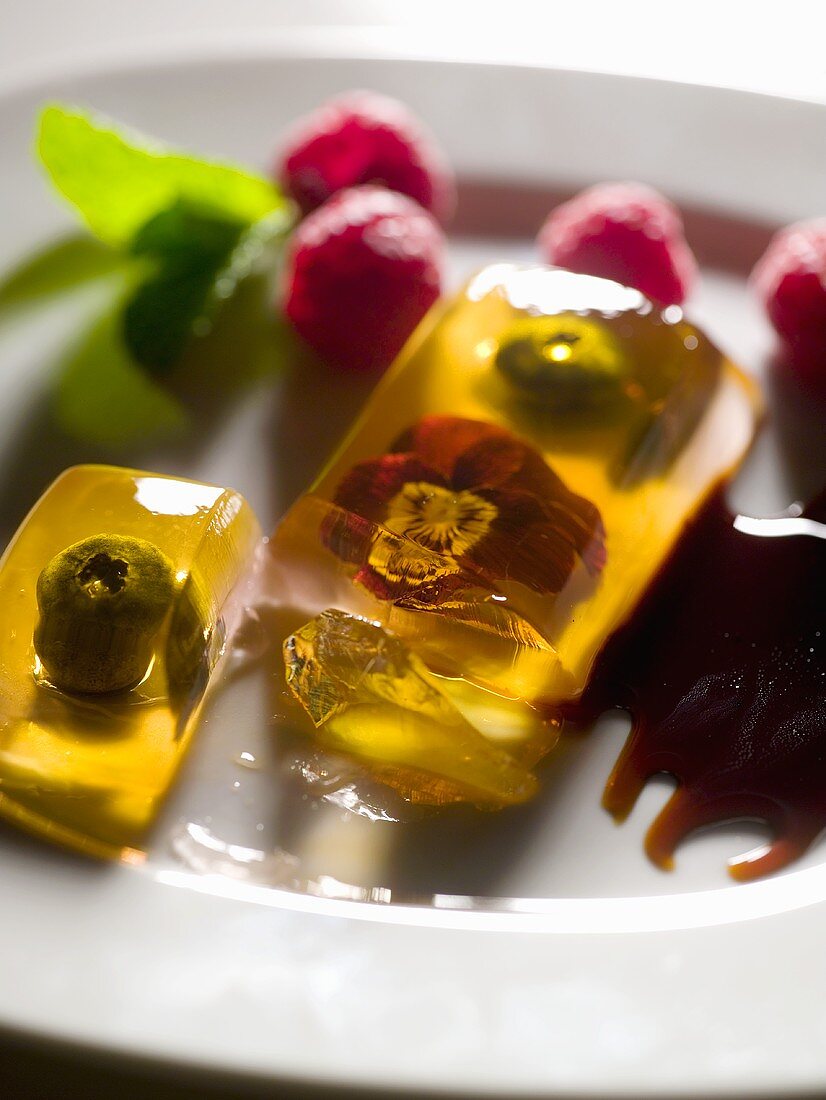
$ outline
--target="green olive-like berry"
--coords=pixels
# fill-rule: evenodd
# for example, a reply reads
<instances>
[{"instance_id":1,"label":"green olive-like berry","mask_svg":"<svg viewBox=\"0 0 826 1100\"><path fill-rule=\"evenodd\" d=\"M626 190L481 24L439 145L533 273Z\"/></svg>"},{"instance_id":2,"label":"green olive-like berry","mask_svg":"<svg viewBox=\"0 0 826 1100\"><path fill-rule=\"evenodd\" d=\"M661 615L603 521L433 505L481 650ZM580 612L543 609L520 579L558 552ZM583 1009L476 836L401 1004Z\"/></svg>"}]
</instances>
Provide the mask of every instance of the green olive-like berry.
<instances>
[{"instance_id":1,"label":"green olive-like berry","mask_svg":"<svg viewBox=\"0 0 826 1100\"><path fill-rule=\"evenodd\" d=\"M49 681L64 692L101 694L129 689L142 680L152 660L154 639L173 601L177 586L174 568L170 560L152 543L135 537L100 534L71 545L50 559L37 580L37 600L40 618L34 633L34 647Z\"/></svg>"},{"instance_id":2,"label":"green olive-like berry","mask_svg":"<svg viewBox=\"0 0 826 1100\"><path fill-rule=\"evenodd\" d=\"M621 394L629 372L628 362L620 343L605 325L593 319L569 313L559 315L523 318L515 322L502 336L495 359L495 367L524 396L552 411L573 410L601 407L617 399Z\"/></svg>"}]
</instances>

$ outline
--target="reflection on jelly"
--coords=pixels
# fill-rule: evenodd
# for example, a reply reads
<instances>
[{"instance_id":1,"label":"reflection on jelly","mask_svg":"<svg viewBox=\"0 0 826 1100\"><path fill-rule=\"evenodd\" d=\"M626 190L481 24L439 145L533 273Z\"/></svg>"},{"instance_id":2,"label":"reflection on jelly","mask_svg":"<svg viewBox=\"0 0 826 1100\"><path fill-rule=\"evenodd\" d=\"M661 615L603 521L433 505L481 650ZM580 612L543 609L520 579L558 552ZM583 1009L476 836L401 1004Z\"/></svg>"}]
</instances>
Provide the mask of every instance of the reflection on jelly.
<instances>
[{"instance_id":1,"label":"reflection on jelly","mask_svg":"<svg viewBox=\"0 0 826 1100\"><path fill-rule=\"evenodd\" d=\"M290 636L283 645L288 686L307 712L321 742L331 749L347 751L371 763L381 778L411 800L440 804L467 800L487 809L526 801L536 792L537 783L527 764L548 751L558 739L559 723L543 722L525 706L498 714L497 699L464 682L456 682L435 676L411 650L376 623L340 611L328 610ZM492 732L485 728L489 713L499 718ZM508 752L510 739L517 741L518 753Z\"/></svg>"},{"instance_id":2,"label":"reflection on jelly","mask_svg":"<svg viewBox=\"0 0 826 1100\"><path fill-rule=\"evenodd\" d=\"M757 387L673 306L662 311L636 291L608 281L547 268L496 265L481 272L454 301L426 319L377 390L347 439L310 490L289 512L270 543L281 599L295 608L293 630L330 607L375 621L404 641L435 673L474 684L504 701L547 707L581 695L600 647L633 610L686 523L712 488L738 465L751 439L759 403Z\"/></svg>"},{"instance_id":3,"label":"reflection on jelly","mask_svg":"<svg viewBox=\"0 0 826 1100\"><path fill-rule=\"evenodd\" d=\"M0 599L4 608L0 650L0 814L37 833L97 856L138 858L143 837L187 747L210 674L220 656L230 613L227 600L261 535L247 502L232 490L110 467L86 466L69 469L49 488L20 528L0 563ZM142 618L131 605L124 636L108 610L104 622L87 614L74 591L66 604L66 577L92 593L91 610L97 615L101 601L116 599L130 576L148 564L157 569L151 614ZM131 667L135 623L146 626L146 650ZM78 652L78 645L92 649L92 660ZM95 672L95 654L103 671Z\"/></svg>"}]
</instances>

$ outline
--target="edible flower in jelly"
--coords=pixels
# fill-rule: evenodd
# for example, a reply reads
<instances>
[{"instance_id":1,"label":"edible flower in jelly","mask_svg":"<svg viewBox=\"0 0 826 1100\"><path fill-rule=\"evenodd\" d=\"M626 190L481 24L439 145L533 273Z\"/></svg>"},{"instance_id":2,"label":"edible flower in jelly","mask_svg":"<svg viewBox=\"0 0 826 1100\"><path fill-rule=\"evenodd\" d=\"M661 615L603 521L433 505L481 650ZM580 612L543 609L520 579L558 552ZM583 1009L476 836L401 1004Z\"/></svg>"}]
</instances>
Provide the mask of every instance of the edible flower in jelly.
<instances>
[{"instance_id":1,"label":"edible flower in jelly","mask_svg":"<svg viewBox=\"0 0 826 1100\"><path fill-rule=\"evenodd\" d=\"M343 445L280 523L268 547L271 583L279 587L283 618L287 679L291 694L303 705L299 721L310 736L368 762L373 775L419 801L443 801L442 781L469 801L478 802L478 789L460 782L479 763L461 738L429 763L425 737L402 762L396 723L422 730L408 688L381 681L396 694L355 701L335 689L333 711L318 715L319 683L305 671L333 645L332 617L343 614L371 623L406 649L480 736L509 727L509 756L534 762L552 747L538 720L581 694L608 638L627 620L671 552L684 527L713 487L738 465L751 437L760 400L755 387L677 307L663 308L628 286L558 269L497 264L480 271L455 298L430 314L383 380ZM311 664L298 669L297 645Z\"/></svg>"},{"instance_id":2,"label":"edible flower in jelly","mask_svg":"<svg viewBox=\"0 0 826 1100\"><path fill-rule=\"evenodd\" d=\"M602 526L596 506L569 490L537 451L509 432L493 424L452 416L432 416L424 418L392 442L388 454L356 464L339 484L332 501L349 513L385 527L444 557L448 570L453 566L489 587L508 577L539 593L559 593L580 558L592 574L598 572L606 560ZM409 572L396 557L372 554L355 579L380 599L396 598L404 592ZM357 524L350 524L350 539L338 541L338 547L354 548Z\"/></svg>"}]
</instances>

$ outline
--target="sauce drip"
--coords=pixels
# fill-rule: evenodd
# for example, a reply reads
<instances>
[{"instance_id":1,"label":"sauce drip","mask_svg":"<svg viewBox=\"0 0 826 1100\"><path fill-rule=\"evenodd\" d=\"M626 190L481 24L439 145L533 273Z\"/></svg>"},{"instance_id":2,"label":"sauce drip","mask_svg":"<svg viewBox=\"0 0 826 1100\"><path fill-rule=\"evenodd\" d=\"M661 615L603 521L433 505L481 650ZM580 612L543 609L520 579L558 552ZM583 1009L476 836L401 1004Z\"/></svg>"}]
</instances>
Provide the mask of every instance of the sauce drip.
<instances>
[{"instance_id":1,"label":"sauce drip","mask_svg":"<svg viewBox=\"0 0 826 1100\"><path fill-rule=\"evenodd\" d=\"M764 520L732 515L719 488L697 514L631 620L615 634L602 653L589 686L579 703L566 708L565 718L589 722L611 706L629 710L633 720L632 731L606 785L602 804L620 821L628 815L646 781L656 773L671 773L680 785L651 826L646 837L646 852L659 867L671 869L676 846L693 829L735 819L756 819L768 823L774 837L769 844L730 862L729 871L736 880L748 880L780 869L802 854L826 826L826 587L826 491L801 514Z\"/></svg>"}]
</instances>

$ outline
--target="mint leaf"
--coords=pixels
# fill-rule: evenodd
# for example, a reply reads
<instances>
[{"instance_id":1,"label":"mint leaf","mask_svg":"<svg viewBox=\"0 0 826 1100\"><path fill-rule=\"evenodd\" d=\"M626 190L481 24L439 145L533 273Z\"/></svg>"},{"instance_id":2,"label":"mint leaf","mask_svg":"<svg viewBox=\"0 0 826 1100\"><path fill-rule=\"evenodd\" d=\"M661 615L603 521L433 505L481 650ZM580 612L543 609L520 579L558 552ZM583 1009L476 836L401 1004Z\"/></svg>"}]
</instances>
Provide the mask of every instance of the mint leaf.
<instances>
[{"instance_id":1,"label":"mint leaf","mask_svg":"<svg viewBox=\"0 0 826 1100\"><path fill-rule=\"evenodd\" d=\"M290 325L273 311L274 279L272 270L255 271L240 282L236 292L220 306L208 332L191 340L176 367L168 385L187 405L210 417L224 415L229 401L251 388L276 376L294 354L294 339Z\"/></svg>"},{"instance_id":2,"label":"mint leaf","mask_svg":"<svg viewBox=\"0 0 826 1100\"><path fill-rule=\"evenodd\" d=\"M135 362L124 343L122 333L122 297L118 296L113 306L84 333L77 345L70 349L60 367L54 405L56 418L61 429L73 438L97 445L124 448L135 443L177 436L189 425L186 412L176 398L150 379Z\"/></svg>"},{"instance_id":3,"label":"mint leaf","mask_svg":"<svg viewBox=\"0 0 826 1100\"><path fill-rule=\"evenodd\" d=\"M172 371L203 313L204 305L214 282L216 270L163 268L157 275L144 283L125 306L123 317L123 331L125 344L137 363L148 370L151 375L161 377Z\"/></svg>"},{"instance_id":4,"label":"mint leaf","mask_svg":"<svg viewBox=\"0 0 826 1100\"><path fill-rule=\"evenodd\" d=\"M174 409L163 405L149 377L142 396L133 387L135 368L141 367L148 376L173 382L179 368L189 375L199 355L206 355L206 341L191 339L208 335L241 282L250 274L263 275L265 259L274 272L275 256L268 246L291 228L294 208L273 183L238 168L204 161L169 150L84 112L53 105L42 110L37 139L37 151L56 188L68 199L111 254L114 268L120 263L128 275L116 309L101 322L101 331L88 339L84 349L90 363L75 362L63 380L84 377L97 388L87 415L81 407L76 383L62 387L59 403L66 418L85 432L109 430L100 417L98 394L111 391L112 401L134 389L137 409L155 408L160 420L175 421ZM267 359L272 323L270 301L262 303L263 326L253 342L255 363L249 369L231 354L220 365L225 374L231 361L233 376L257 375ZM112 379L104 379L98 347L109 343L114 365Z\"/></svg>"},{"instance_id":5,"label":"mint leaf","mask_svg":"<svg viewBox=\"0 0 826 1100\"><path fill-rule=\"evenodd\" d=\"M100 279L106 278L122 270L127 261L122 256L87 235L76 234L49 245L23 261L0 281L0 321L24 311L43 304L58 296Z\"/></svg>"},{"instance_id":6,"label":"mint leaf","mask_svg":"<svg viewBox=\"0 0 826 1100\"><path fill-rule=\"evenodd\" d=\"M162 377L173 371L192 335L205 335L211 330L214 318L223 303L235 293L238 283L255 269L268 243L280 234L283 225L277 217L263 219L251 226L212 217L179 203L149 221L137 234L132 246L133 255L155 262L154 270L136 290L124 309L124 335L126 344L137 361L155 376Z\"/></svg>"},{"instance_id":7,"label":"mint leaf","mask_svg":"<svg viewBox=\"0 0 826 1100\"><path fill-rule=\"evenodd\" d=\"M186 264L199 257L225 257L237 242L240 234L246 227L245 222L215 216L200 210L183 201L179 201L147 221L138 231L131 242L130 251L135 256L159 256L171 262L182 262Z\"/></svg>"},{"instance_id":8,"label":"mint leaf","mask_svg":"<svg viewBox=\"0 0 826 1100\"><path fill-rule=\"evenodd\" d=\"M54 104L41 112L36 145L39 156L56 188L75 206L94 234L114 247L127 247L144 223L180 201L222 218L248 225L277 210L288 220L290 206L276 186L265 179L232 166L201 160L167 149L139 135L116 127L107 120Z\"/></svg>"},{"instance_id":9,"label":"mint leaf","mask_svg":"<svg viewBox=\"0 0 826 1100\"><path fill-rule=\"evenodd\" d=\"M138 288L125 307L123 320L125 342L137 362L156 375L166 374L173 368L198 324L207 320L207 306L218 274L225 267L245 228L243 224L208 217L179 203L154 217L139 230L132 245L132 255L156 261L155 271Z\"/></svg>"}]
</instances>

